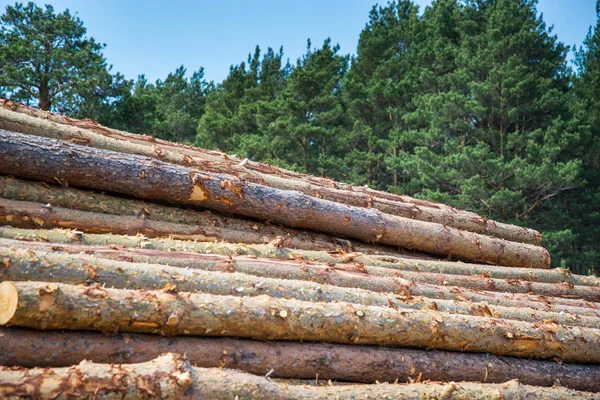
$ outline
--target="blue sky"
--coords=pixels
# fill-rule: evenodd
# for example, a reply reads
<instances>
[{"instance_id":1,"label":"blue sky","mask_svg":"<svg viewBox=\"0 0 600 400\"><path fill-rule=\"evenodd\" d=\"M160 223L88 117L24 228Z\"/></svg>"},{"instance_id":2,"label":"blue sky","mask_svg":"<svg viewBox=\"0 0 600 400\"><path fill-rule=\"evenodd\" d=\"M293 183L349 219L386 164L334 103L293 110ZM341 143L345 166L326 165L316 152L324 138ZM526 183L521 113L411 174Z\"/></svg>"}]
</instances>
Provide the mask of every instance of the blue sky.
<instances>
[{"instance_id":1,"label":"blue sky","mask_svg":"<svg viewBox=\"0 0 600 400\"><path fill-rule=\"evenodd\" d=\"M294 63L305 51L307 38L311 39L314 46L318 46L328 37L340 44L343 53L355 53L359 33L365 25L374 0L306 0L300 1L278 0L231 0L227 1L209 0L39 0L37 4L52 4L56 11L70 10L78 13L88 30L88 35L107 45L104 54L109 64L128 78L135 78L142 72L152 81L164 78L182 64L191 72L203 65L207 80L221 81L227 76L230 65L242 62L258 43L262 48L283 46L285 55ZM554 32L566 45L581 44L590 26L596 23L595 0L539 0L538 7L548 25L554 25ZM0 0L2 14L5 6L15 1ZM422 6L429 4L431 0L416 0Z\"/></svg>"}]
</instances>

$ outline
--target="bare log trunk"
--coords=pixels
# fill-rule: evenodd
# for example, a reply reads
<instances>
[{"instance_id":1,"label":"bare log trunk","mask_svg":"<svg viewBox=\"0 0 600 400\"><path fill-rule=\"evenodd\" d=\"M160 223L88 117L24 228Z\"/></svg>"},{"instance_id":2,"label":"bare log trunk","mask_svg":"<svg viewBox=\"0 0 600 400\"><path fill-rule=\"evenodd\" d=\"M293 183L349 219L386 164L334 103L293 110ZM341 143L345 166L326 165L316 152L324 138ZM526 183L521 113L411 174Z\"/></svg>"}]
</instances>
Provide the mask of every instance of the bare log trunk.
<instances>
[{"instance_id":1,"label":"bare log trunk","mask_svg":"<svg viewBox=\"0 0 600 400\"><path fill-rule=\"evenodd\" d=\"M424 381L465 381L491 383L500 383L517 378L522 384L540 386L552 386L557 382L568 388L585 391L600 392L600 366L562 363L551 361L522 359L511 357L501 357L485 354L418 350L410 349L315 343L281 342L267 342L226 338L179 337L168 338L145 334L128 334L106 335L101 333L80 331L43 331L15 328L0 328L0 365L30 367L66 367L77 364L84 360L100 363L111 363L118 364L147 362L166 352L184 354L191 364L207 368L217 367L237 369L257 375L265 375L270 372L273 378L315 379L365 383L386 382L409 382L420 379Z\"/></svg>"},{"instance_id":2,"label":"bare log trunk","mask_svg":"<svg viewBox=\"0 0 600 400\"><path fill-rule=\"evenodd\" d=\"M162 291L140 291L37 282L5 282L0 283L0 325L47 329L91 330L107 332L159 333L166 335L191 335L224 336L266 340L295 340L353 344L369 344L416 347L455 351L488 352L493 354L545 359L558 358L568 362L600 363L600 330L544 322L536 323L441 313L434 311L412 311L344 303L318 303L293 300L276 299L266 296L244 298L190 293L174 293L166 288Z\"/></svg>"},{"instance_id":3,"label":"bare log trunk","mask_svg":"<svg viewBox=\"0 0 600 400\"><path fill-rule=\"evenodd\" d=\"M95 398L99 395L105 398L136 398L149 396L162 398L201 399L316 399L397 398L443 398L498 399L517 398L560 399L572 397L593 399L596 394L557 387L550 388L522 385L516 380L501 384L455 383L441 384L435 383L323 386L299 385L274 382L265 378L238 371L215 368L192 367L189 361L179 355L167 353L149 362L117 366L110 364L83 363L75 367L43 369L0 369L0 395L30 397L40 395L44 398L68 399L75 396L79 398Z\"/></svg>"},{"instance_id":4,"label":"bare log trunk","mask_svg":"<svg viewBox=\"0 0 600 400\"><path fill-rule=\"evenodd\" d=\"M327 281L337 286L309 281L311 277L305 274L304 280L267 278L263 272L265 265L261 260L241 260L237 263L250 270L254 275L239 273L223 273L223 269L230 272L236 262L206 257L205 261L213 271L181 268L157 264L143 264L109 260L83 255L68 255L0 247L0 280L25 281L41 281L74 284L88 284L97 283L107 288L160 290L167 287L186 292L198 292L217 295L256 296L265 294L277 298L322 302L344 302L400 309L435 310L442 312L534 322L551 321L559 324L600 329L600 318L577 314L578 307L567 308L572 312L547 312L525 307L506 307L460 301L413 297L413 292L429 292L444 291L452 293L456 288L437 289L433 286L415 289L411 283L400 279L379 279L361 275L356 276L340 271L329 271L327 266L305 267L299 264L270 263L266 259L266 266L278 269L294 269L298 272L311 269L314 276L329 277L318 281ZM539 307L545 307L554 299L546 298L546 303L535 304ZM596 313L590 309L583 312ZM353 286L358 280L361 284Z\"/></svg>"},{"instance_id":5,"label":"bare log trunk","mask_svg":"<svg viewBox=\"0 0 600 400\"><path fill-rule=\"evenodd\" d=\"M31 179L38 179L51 182L57 178L72 185L116 192L147 199L171 201L181 204L198 206L276 222L290 227L308 229L354 238L366 242L377 242L470 261L477 261L513 267L549 268L550 259L548 252L540 247L512 242L455 229L444 225L391 216L372 209L352 207L290 191L284 191L252 183L245 183L233 177L211 173L205 173L180 166L175 166L144 157L95 149L48 139L2 131L0 135L0 172ZM43 163L31 164L32 159L44 160Z\"/></svg>"},{"instance_id":6,"label":"bare log trunk","mask_svg":"<svg viewBox=\"0 0 600 400\"><path fill-rule=\"evenodd\" d=\"M207 244L165 239L148 239L128 236L75 233L65 230L22 229L0 226L0 238L16 239L24 241L51 242L57 244L81 244L97 247L92 251L100 251L104 257L111 257L112 251L127 251L126 259L141 262L153 262L148 257L158 257L159 262L186 267L194 267L197 252L226 255L244 255L253 257L301 260L336 264L335 268L346 269L342 264L348 264L348 268L355 270L362 265L369 274L377 276L389 276L382 271L391 270L470 276L511 280L518 279L535 282L600 287L600 277L573 274L568 270L559 268L546 270L542 269L516 268L454 262L409 259L387 256L368 255L357 253L310 251L274 246L215 243ZM99 245L113 245L113 249L97 249ZM150 249L170 253L157 253ZM65 246L64 250L68 252L69 246Z\"/></svg>"},{"instance_id":7,"label":"bare log trunk","mask_svg":"<svg viewBox=\"0 0 600 400\"><path fill-rule=\"evenodd\" d=\"M4 103L0 109L0 128L30 134L65 140L78 144L83 144L103 149L147 156L172 163L199 168L211 172L232 174L251 182L258 183L282 190L295 190L308 195L357 207L374 208L386 213L408 218L447 225L455 228L498 237L517 242L541 245L541 235L533 230L484 219L476 214L459 210L440 204L348 185L321 178L296 173L268 165L251 162L240 165L242 160L217 152L199 149L159 140L148 136L137 135L106 128L88 121L78 121L46 113L41 116L31 110L24 110L17 105ZM51 119L61 125L46 120ZM31 117L32 113L39 118Z\"/></svg>"},{"instance_id":8,"label":"bare log trunk","mask_svg":"<svg viewBox=\"0 0 600 400\"><path fill-rule=\"evenodd\" d=\"M26 181L0 176L0 197L5 199L48 204L52 206L96 213L140 217L143 221L119 218L118 222L113 222L115 218L85 214L73 213L67 217L80 230L90 232L95 230L87 230L86 220L93 227L92 222L102 218L103 224L112 228L111 233L126 232L142 232L147 229L151 231L148 236L169 235L173 232L197 236L199 240L253 243L268 243L275 240L280 241L282 246L301 249L336 251L356 251L368 254L385 254L407 258L416 253L410 251L391 247L356 242L319 233L293 229L261 222L223 216L218 213L173 207L86 191L48 185L44 183ZM13 209L17 207L26 208L16 203L9 203ZM178 225L157 224L156 220ZM419 258L429 258L424 254L418 254ZM177 226L182 230L176 232ZM75 219L81 216L84 220Z\"/></svg>"}]
</instances>

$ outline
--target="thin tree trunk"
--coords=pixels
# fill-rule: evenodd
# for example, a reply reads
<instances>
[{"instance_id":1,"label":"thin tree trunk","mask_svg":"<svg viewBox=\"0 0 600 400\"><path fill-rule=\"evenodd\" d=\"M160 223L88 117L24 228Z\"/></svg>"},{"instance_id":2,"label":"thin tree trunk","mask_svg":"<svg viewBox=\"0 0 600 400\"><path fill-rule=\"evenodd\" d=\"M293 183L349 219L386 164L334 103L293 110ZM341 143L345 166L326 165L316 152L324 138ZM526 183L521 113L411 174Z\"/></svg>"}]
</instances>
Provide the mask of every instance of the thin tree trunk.
<instances>
[{"instance_id":1,"label":"thin tree trunk","mask_svg":"<svg viewBox=\"0 0 600 400\"><path fill-rule=\"evenodd\" d=\"M600 286L600 278L593 276L576 275L565 269L544 269L513 268L478 264L410 259L386 256L367 255L358 253L333 253L293 249L268 245L233 245L225 243L196 243L178 240L141 238L116 235L88 234L63 230L23 229L0 226L0 238L14 239L38 242L49 242L57 244L82 244L88 246L97 246L92 250L105 257L112 257L113 252L128 252L124 259L140 262L148 262L152 260L165 260L159 262L184 267L192 267L196 262L196 257L204 257L197 252L216 255L244 255L253 257L311 261L336 264L334 268L356 270L360 270L363 265L367 273L378 276L387 276L374 266L401 271L439 273L444 274L482 277L509 280L518 279L543 283L560 283L569 285ZM98 249L98 246L113 245L112 249ZM65 246L63 251L68 251L69 246Z\"/></svg>"},{"instance_id":2,"label":"thin tree trunk","mask_svg":"<svg viewBox=\"0 0 600 400\"><path fill-rule=\"evenodd\" d=\"M358 239L364 242L375 242L417 250L444 256L451 256L468 261L477 261L513 267L549 268L550 256L544 248L512 242L455 229L444 225L397 217L371 209L347 206L290 191L284 191L239 180L225 175L199 172L182 166L175 166L139 156L100 150L48 139L2 131L0 135L0 172L30 179L38 179L51 182L57 178L71 185L116 192L146 199L171 201L186 205L193 205L275 222L295 228L309 229ZM31 163L32 159L44 160L39 163Z\"/></svg>"},{"instance_id":3,"label":"thin tree trunk","mask_svg":"<svg viewBox=\"0 0 600 400\"><path fill-rule=\"evenodd\" d=\"M455 351L488 352L493 354L546 359L558 358L567 362L600 363L600 330L543 322L535 323L440 313L436 311L395 310L388 307L364 306L348 303L318 303L293 300L277 299L267 296L248 297L220 296L184 292L174 293L171 287L160 291L139 291L38 282L5 282L0 283L0 325L47 329L92 330L107 332L159 333L166 335L188 335L229 336L265 340L279 340L322 341L334 343L390 345Z\"/></svg>"},{"instance_id":4,"label":"thin tree trunk","mask_svg":"<svg viewBox=\"0 0 600 400\"><path fill-rule=\"evenodd\" d=\"M264 164L247 162L243 166L240 160L219 152L205 150L163 141L149 136L137 135L106 128L88 121L78 121L63 117L31 110L26 110L13 103L0 104L0 124L0 128L46 137L66 140L78 144L83 144L98 148L152 157L160 160L191 167L199 167L201 170L234 175L245 180L283 190L295 190L308 195L357 207L374 208L386 213L419 220L438 223L469 231L498 237L513 241L541 245L541 236L537 231L485 219L474 213L462 211L440 204L372 190L340 183L327 179L300 174Z\"/></svg>"},{"instance_id":5,"label":"thin tree trunk","mask_svg":"<svg viewBox=\"0 0 600 400\"><path fill-rule=\"evenodd\" d=\"M568 388L585 391L600 392L600 365L558 363L554 361L532 360L510 357L500 357L488 354L434 351L410 349L316 343L282 342L268 342L227 338L181 337L167 338L155 335L141 334L128 334L106 335L102 333L81 331L43 331L15 328L0 328L0 365L30 367L67 367L86 360L98 363L128 364L149 361L167 352L185 354L190 363L199 367L210 368L214 367L231 368L258 375L269 374L273 378L315 379L365 383L386 382L409 382L420 379L424 381L465 381L489 383L501 383L517 378L522 384L540 386L552 386L557 382Z\"/></svg>"},{"instance_id":6,"label":"thin tree trunk","mask_svg":"<svg viewBox=\"0 0 600 400\"><path fill-rule=\"evenodd\" d=\"M363 252L369 254L384 254L407 257L415 252L395 248L357 242L313 232L298 230L260 222L224 216L218 213L173 207L86 191L49 185L0 176L0 198L22 201L37 202L53 206L89 212L137 217L147 221L157 221L194 226L182 226L180 233L190 232L194 235L204 236L209 241L225 241L233 243L268 243L283 237L282 246L301 249L334 251L338 250ZM126 223L119 219L118 225L113 227L112 234L132 224ZM140 221L129 219L126 221L135 221L132 226L138 226L138 233L148 228ZM87 220L95 220L99 218L85 214L80 214ZM77 224L82 231L87 231L83 223L78 221ZM170 234L170 228L157 235ZM417 256L428 258L424 253ZM15 203L13 207L24 207Z\"/></svg>"},{"instance_id":7,"label":"thin tree trunk","mask_svg":"<svg viewBox=\"0 0 600 400\"><path fill-rule=\"evenodd\" d=\"M272 297L305 301L326 302L343 302L392 308L396 309L435 310L442 312L534 322L541 321L551 321L559 324L600 329L600 318L576 314L579 308L571 307L571 313L539 311L533 308L526 308L524 303L520 308L498 306L462 301L414 297L412 293L424 292L434 294L441 291L433 286L423 288L402 280L374 278L361 275L355 276L339 271L329 271L325 265L314 268L288 263L272 263L262 264L261 260L233 261L229 264L225 259L207 263L215 270L187 269L157 264L143 264L103 259L83 254L60 254L0 247L0 258L4 267L0 269L0 280L23 281L41 281L74 284L96 284L121 289L138 289L159 290L165 288L175 288L179 291L219 295L256 296L267 294ZM334 285L309 281L265 277L263 270L269 268L284 270L295 270L298 276L303 269L311 269L316 281L325 281ZM240 263L242 270L249 270L253 275L242 273L222 273L223 268ZM450 294L457 289L451 287L440 290ZM553 299L543 298L546 303L551 303ZM309 274L304 274L303 279L310 279ZM583 312L595 313L594 309Z\"/></svg>"}]
</instances>

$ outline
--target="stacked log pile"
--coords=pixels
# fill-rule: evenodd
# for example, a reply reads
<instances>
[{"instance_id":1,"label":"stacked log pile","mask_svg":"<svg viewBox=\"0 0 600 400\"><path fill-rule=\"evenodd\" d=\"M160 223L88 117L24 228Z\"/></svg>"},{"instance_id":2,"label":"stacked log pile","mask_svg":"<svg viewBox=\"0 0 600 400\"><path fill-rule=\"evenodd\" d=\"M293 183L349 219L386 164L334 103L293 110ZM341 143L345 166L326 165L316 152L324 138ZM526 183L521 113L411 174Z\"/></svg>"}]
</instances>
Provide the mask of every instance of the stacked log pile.
<instances>
[{"instance_id":1,"label":"stacked log pile","mask_svg":"<svg viewBox=\"0 0 600 400\"><path fill-rule=\"evenodd\" d=\"M97 397L118 398L405 398L595 398L600 392L600 277L574 275L563 269L549 269L550 259L537 231L493 221L444 205L304 175L222 154L123 132L0 100L0 366L0 397L47 398Z\"/></svg>"}]
</instances>

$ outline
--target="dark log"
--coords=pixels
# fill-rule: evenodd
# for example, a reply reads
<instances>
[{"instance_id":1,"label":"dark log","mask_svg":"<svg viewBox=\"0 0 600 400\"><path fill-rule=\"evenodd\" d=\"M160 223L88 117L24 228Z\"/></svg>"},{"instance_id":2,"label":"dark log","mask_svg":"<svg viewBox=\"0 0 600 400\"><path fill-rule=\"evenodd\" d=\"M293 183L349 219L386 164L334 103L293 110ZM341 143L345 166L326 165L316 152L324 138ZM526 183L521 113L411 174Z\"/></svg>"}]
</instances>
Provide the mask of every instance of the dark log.
<instances>
[{"instance_id":1,"label":"dark log","mask_svg":"<svg viewBox=\"0 0 600 400\"><path fill-rule=\"evenodd\" d=\"M30 367L66 367L77 364L84 360L100 363L126 364L149 361L167 352L185 354L190 363L199 367L210 368L216 367L236 369L257 375L269 374L273 378L315 379L364 383L387 382L410 382L420 379L424 381L466 381L488 383L502 383L508 380L517 379L523 384L537 386L552 386L557 383L568 388L584 391L600 392L600 366L562 363L540 360L532 360L510 357L501 357L488 354L452 352L350 345L336 345L320 343L268 342L228 338L174 337L169 338L146 334L125 334L107 335L95 332L77 331L41 331L17 328L0 328L0 365Z\"/></svg>"},{"instance_id":2,"label":"dark log","mask_svg":"<svg viewBox=\"0 0 600 400\"><path fill-rule=\"evenodd\" d=\"M29 202L42 203L43 209L34 212L44 214L55 213L57 208L64 208L94 213L72 213L67 217L72 225L83 231L90 232L98 231L91 223L102 218L103 227L110 227L112 233L136 234L142 232L149 236L176 235L192 235L200 240L254 243L267 243L279 241L281 246L300 249L333 251L362 252L366 254L384 254L406 258L417 255L413 252L392 247L356 242L319 233L288 228L262 222L224 216L218 213L173 207L137 200L52 185L40 182L33 182L0 176L0 198ZM32 204L9 203L12 210L19 209L24 212L26 208L31 208ZM131 218L120 218L104 216L96 216L95 213L126 216ZM429 258L424 254L418 254L419 258ZM20 222L31 224L36 223L30 220ZM176 225L160 224L162 221ZM5 213L10 211L7 204ZM48 221L43 225L48 228ZM15 226L15 222L10 223Z\"/></svg>"}]
</instances>

